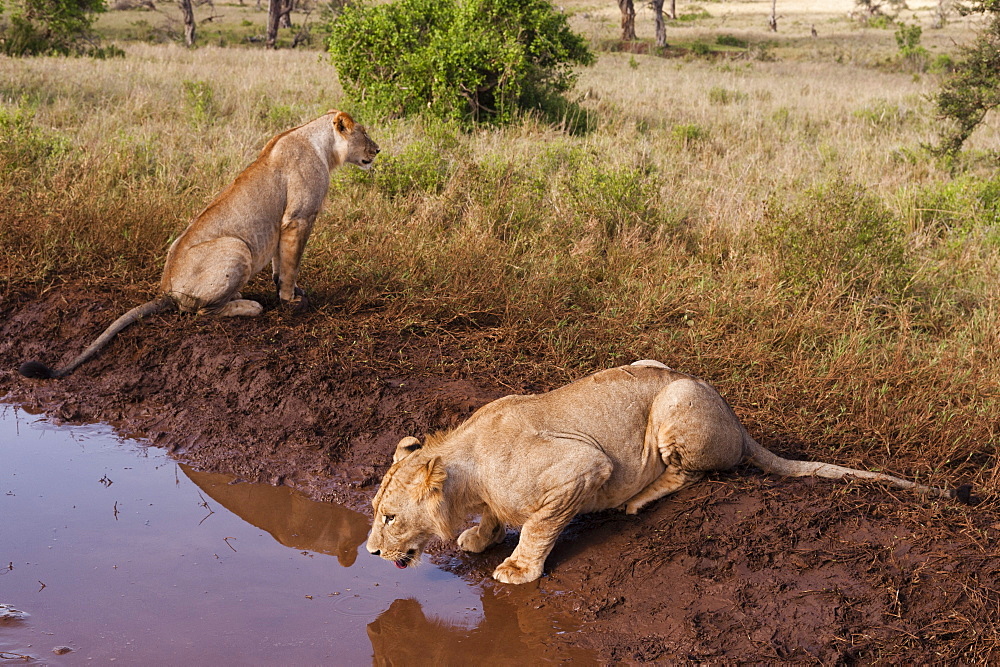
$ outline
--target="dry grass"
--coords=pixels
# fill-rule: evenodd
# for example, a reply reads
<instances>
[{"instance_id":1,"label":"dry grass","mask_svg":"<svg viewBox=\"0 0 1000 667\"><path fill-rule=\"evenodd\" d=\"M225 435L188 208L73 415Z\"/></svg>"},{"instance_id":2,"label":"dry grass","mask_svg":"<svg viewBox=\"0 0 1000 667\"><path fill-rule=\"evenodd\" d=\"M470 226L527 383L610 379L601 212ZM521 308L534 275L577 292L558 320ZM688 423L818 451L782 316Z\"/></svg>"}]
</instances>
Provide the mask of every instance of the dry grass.
<instances>
[{"instance_id":1,"label":"dry grass","mask_svg":"<svg viewBox=\"0 0 1000 667\"><path fill-rule=\"evenodd\" d=\"M1000 176L992 149L998 142L995 118L976 135L962 161L942 166L919 148L935 136L928 98L936 78L887 67L887 32L859 31L831 12L822 25L844 30L844 44L782 45L789 55L778 61L676 59L605 52L595 67L582 71L577 92L591 115L591 131L574 135L527 118L513 128L466 133L418 120L368 124L385 157L375 174L340 171L309 249L302 279L321 305L335 295L338 308L417 335L446 336L471 326L466 363L504 375L553 383L610 364L652 357L716 382L764 441L790 452L840 461L937 481L971 481L994 493L998 487L1000 340L997 328ZM314 53L128 44L124 61L26 59L0 65L0 263L5 289L40 289L68 278L155 284L168 240L280 130L344 103L333 69ZM682 30L762 32L737 15ZM597 40L606 11L584 18L582 2L574 21L591 21ZM808 35L808 15L787 22Z\"/></svg>"}]
</instances>

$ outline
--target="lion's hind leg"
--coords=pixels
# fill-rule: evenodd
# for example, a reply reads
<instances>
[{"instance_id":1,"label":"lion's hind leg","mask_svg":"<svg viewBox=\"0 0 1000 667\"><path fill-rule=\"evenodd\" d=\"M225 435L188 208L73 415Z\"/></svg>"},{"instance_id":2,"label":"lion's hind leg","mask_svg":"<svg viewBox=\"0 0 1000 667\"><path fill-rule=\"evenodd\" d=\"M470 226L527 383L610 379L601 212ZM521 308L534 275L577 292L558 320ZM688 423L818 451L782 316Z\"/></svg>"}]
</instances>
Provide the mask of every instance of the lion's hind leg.
<instances>
[{"instance_id":1,"label":"lion's hind leg","mask_svg":"<svg viewBox=\"0 0 1000 667\"><path fill-rule=\"evenodd\" d=\"M206 315L251 317L259 315L264 308L255 301L242 298L240 291L254 273L253 257L246 243L236 237L219 237L192 246L179 256L169 268L169 279L168 292L177 302L181 310Z\"/></svg>"},{"instance_id":2,"label":"lion's hind leg","mask_svg":"<svg viewBox=\"0 0 1000 667\"><path fill-rule=\"evenodd\" d=\"M198 314L213 314L223 317L254 317L260 315L263 311L261 304L255 301L246 299L233 299L222 306L214 310L204 309L200 310Z\"/></svg>"},{"instance_id":3,"label":"lion's hind leg","mask_svg":"<svg viewBox=\"0 0 1000 667\"><path fill-rule=\"evenodd\" d=\"M626 513L633 514L652 501L676 492L700 480L706 471L727 469L737 464L743 456L743 429L718 392L709 385L699 380L687 378L673 381L663 388L652 403L646 435L647 446L654 448L667 468L662 474L625 503Z\"/></svg>"},{"instance_id":4,"label":"lion's hind leg","mask_svg":"<svg viewBox=\"0 0 1000 667\"><path fill-rule=\"evenodd\" d=\"M665 496L676 492L698 481L703 477L704 473L686 471L669 465L667 470L651 483L625 503L626 514L635 514L647 504Z\"/></svg>"}]
</instances>

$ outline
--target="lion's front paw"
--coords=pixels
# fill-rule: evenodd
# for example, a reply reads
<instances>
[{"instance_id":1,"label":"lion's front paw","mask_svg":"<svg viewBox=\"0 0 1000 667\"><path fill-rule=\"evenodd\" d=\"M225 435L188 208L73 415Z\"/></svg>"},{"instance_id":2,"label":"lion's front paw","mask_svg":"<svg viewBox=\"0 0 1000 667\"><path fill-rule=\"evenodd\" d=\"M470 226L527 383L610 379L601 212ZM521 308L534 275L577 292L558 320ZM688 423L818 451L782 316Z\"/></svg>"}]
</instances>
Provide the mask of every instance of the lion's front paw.
<instances>
[{"instance_id":1,"label":"lion's front paw","mask_svg":"<svg viewBox=\"0 0 1000 667\"><path fill-rule=\"evenodd\" d=\"M493 574L494 579L503 583L512 584L524 584L538 579L542 574L542 566L523 567L509 557L497 567Z\"/></svg>"},{"instance_id":2,"label":"lion's front paw","mask_svg":"<svg viewBox=\"0 0 1000 667\"><path fill-rule=\"evenodd\" d=\"M482 552L489 544L479 536L478 526L475 526L462 532L457 539L457 543L460 549L467 552L478 553Z\"/></svg>"},{"instance_id":3,"label":"lion's front paw","mask_svg":"<svg viewBox=\"0 0 1000 667\"><path fill-rule=\"evenodd\" d=\"M464 551L475 553L480 553L495 544L502 542L506 536L506 530L504 525L497 525L491 534L485 537L482 533L481 525L477 525L462 532L457 541L459 547Z\"/></svg>"},{"instance_id":4,"label":"lion's front paw","mask_svg":"<svg viewBox=\"0 0 1000 667\"><path fill-rule=\"evenodd\" d=\"M627 515L634 515L638 513L640 509L644 506L644 503L638 502L628 502L620 507L622 507Z\"/></svg>"}]
</instances>

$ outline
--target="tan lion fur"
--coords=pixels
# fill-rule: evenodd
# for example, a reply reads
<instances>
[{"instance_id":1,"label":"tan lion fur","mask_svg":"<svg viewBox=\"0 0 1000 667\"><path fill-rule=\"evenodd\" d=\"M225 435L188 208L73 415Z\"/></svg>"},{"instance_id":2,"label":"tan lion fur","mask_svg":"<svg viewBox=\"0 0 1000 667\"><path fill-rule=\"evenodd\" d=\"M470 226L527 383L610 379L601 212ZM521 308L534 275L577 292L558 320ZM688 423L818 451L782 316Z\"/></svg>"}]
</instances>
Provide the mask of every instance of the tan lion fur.
<instances>
[{"instance_id":1,"label":"tan lion fur","mask_svg":"<svg viewBox=\"0 0 1000 667\"><path fill-rule=\"evenodd\" d=\"M36 378L63 377L94 355L119 332L144 316L176 307L181 311L224 316L257 316L263 309L257 301L243 299L239 292L269 261L280 300L297 308L303 304L304 294L296 282L303 250L329 188L331 171L348 162L368 170L380 149L369 137L366 130L346 113L334 110L308 123L286 131L272 138L253 162L203 210L169 248L160 285L162 296L135 308L119 318L103 334L70 364L56 371L36 361L25 362L19 370L24 376Z\"/></svg>"},{"instance_id":2,"label":"tan lion fur","mask_svg":"<svg viewBox=\"0 0 1000 667\"><path fill-rule=\"evenodd\" d=\"M452 540L470 515L480 515L480 522L457 536L459 548L477 553L504 539L507 526L522 526L519 542L510 557L497 567L493 577L504 583L525 583L538 578L559 533L576 514L617 507L632 515L647 504L696 482L708 471L727 470L746 459L767 472L793 476L812 475L836 479L849 476L880 481L931 496L954 497L956 492L927 486L888 475L827 464L783 459L766 450L750 436L721 395L705 381L671 370L659 362L645 361L596 373L545 394L503 397L484 406L453 431L429 437L423 446L413 436L401 440L373 503L374 521L366 548L404 568L417 559L432 536Z\"/></svg>"}]
</instances>

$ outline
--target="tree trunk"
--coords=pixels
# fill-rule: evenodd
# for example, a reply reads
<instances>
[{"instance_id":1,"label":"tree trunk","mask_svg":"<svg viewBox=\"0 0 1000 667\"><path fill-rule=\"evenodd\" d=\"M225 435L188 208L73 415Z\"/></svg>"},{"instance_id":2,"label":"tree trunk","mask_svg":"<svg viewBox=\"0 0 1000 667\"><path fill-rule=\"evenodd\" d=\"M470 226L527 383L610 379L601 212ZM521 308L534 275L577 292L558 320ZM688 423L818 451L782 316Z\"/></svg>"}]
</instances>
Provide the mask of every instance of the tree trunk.
<instances>
[{"instance_id":1,"label":"tree trunk","mask_svg":"<svg viewBox=\"0 0 1000 667\"><path fill-rule=\"evenodd\" d=\"M676 0L671 0L670 5L670 16L671 20L677 20L676 5Z\"/></svg>"},{"instance_id":2,"label":"tree trunk","mask_svg":"<svg viewBox=\"0 0 1000 667\"><path fill-rule=\"evenodd\" d=\"M196 27L193 10L192 0L179 0L180 8L182 12L184 23L184 36L186 45L189 47L193 46L195 41L195 33Z\"/></svg>"},{"instance_id":3,"label":"tree trunk","mask_svg":"<svg viewBox=\"0 0 1000 667\"><path fill-rule=\"evenodd\" d=\"M290 15L294 7L294 0L281 0L281 5L282 5L279 16L279 27L287 28L291 28L292 24L290 19Z\"/></svg>"},{"instance_id":4,"label":"tree trunk","mask_svg":"<svg viewBox=\"0 0 1000 667\"><path fill-rule=\"evenodd\" d=\"M636 39L635 26L635 12L633 0L618 0L622 16L621 20L622 34L621 40L625 41L633 41Z\"/></svg>"},{"instance_id":5,"label":"tree trunk","mask_svg":"<svg viewBox=\"0 0 1000 667\"><path fill-rule=\"evenodd\" d=\"M769 18L769 27L772 32L777 32L778 30L776 10L776 0L772 0L772 9L771 14Z\"/></svg>"},{"instance_id":6,"label":"tree trunk","mask_svg":"<svg viewBox=\"0 0 1000 667\"><path fill-rule=\"evenodd\" d=\"M663 6L664 0L651 0L651 5L653 9L656 41L658 47L663 48L667 46L665 28L663 17Z\"/></svg>"},{"instance_id":7,"label":"tree trunk","mask_svg":"<svg viewBox=\"0 0 1000 667\"><path fill-rule=\"evenodd\" d=\"M266 48L276 48L276 42L281 12L282 0L269 0L268 7L268 14L266 36L265 44Z\"/></svg>"},{"instance_id":8,"label":"tree trunk","mask_svg":"<svg viewBox=\"0 0 1000 667\"><path fill-rule=\"evenodd\" d=\"M267 48L276 48L276 42L279 27L291 27L290 16L293 6L293 0L269 0L268 11L267 31L265 44Z\"/></svg>"}]
</instances>

